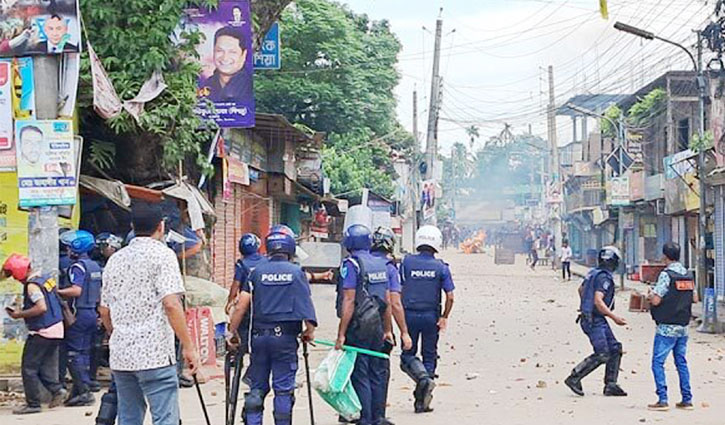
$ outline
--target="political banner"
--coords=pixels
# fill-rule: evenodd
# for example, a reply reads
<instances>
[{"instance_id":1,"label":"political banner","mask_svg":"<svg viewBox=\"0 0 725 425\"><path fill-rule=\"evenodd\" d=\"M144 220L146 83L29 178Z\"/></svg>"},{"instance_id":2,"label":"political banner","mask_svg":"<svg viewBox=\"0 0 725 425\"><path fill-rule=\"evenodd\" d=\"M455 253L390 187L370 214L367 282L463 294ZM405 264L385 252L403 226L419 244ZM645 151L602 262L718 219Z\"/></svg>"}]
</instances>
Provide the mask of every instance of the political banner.
<instances>
[{"instance_id":1,"label":"political banner","mask_svg":"<svg viewBox=\"0 0 725 425\"><path fill-rule=\"evenodd\" d=\"M66 120L22 120L16 121L15 132L19 198L19 206L22 208L58 205L75 205L77 189L77 154L76 139L74 138L72 121Z\"/></svg>"},{"instance_id":2,"label":"political banner","mask_svg":"<svg viewBox=\"0 0 725 425\"><path fill-rule=\"evenodd\" d=\"M0 10L0 56L7 57L56 54L80 52L80 26L77 0L11 0L3 1Z\"/></svg>"},{"instance_id":3,"label":"political banner","mask_svg":"<svg viewBox=\"0 0 725 425\"><path fill-rule=\"evenodd\" d=\"M250 7L248 0L220 1L217 8L212 10L203 8L187 9L188 22L184 25L194 27L204 35L204 40L196 47L201 61L202 71L199 79L197 92L199 101L196 111L200 118L214 120L220 127L235 128L246 128L255 126L255 103L253 87L253 58Z\"/></svg>"},{"instance_id":4,"label":"political banner","mask_svg":"<svg viewBox=\"0 0 725 425\"><path fill-rule=\"evenodd\" d=\"M4 59L0 61L0 171L13 171L15 168L15 152L13 140L13 132L14 134L13 121L12 88L12 60Z\"/></svg>"},{"instance_id":5,"label":"political banner","mask_svg":"<svg viewBox=\"0 0 725 425\"><path fill-rule=\"evenodd\" d=\"M630 185L629 176L625 176L623 177L613 177L611 180L611 205L616 206L626 206L630 204Z\"/></svg>"}]
</instances>

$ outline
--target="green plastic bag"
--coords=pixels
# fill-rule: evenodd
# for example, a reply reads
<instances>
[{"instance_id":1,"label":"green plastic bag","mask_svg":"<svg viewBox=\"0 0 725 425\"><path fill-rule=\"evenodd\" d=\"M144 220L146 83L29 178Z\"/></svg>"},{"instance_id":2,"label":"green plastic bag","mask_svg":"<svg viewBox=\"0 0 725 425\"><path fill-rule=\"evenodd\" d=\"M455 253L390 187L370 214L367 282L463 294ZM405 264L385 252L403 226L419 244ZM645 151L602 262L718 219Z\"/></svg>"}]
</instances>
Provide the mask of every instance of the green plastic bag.
<instances>
[{"instance_id":1,"label":"green plastic bag","mask_svg":"<svg viewBox=\"0 0 725 425\"><path fill-rule=\"evenodd\" d=\"M316 370L313 382L313 386L323 400L333 408L338 413L347 420L357 420L360 418L361 406L359 399L353 388L351 381L351 377L354 367L357 355L355 351L339 350L332 349L325 358Z\"/></svg>"}]
</instances>

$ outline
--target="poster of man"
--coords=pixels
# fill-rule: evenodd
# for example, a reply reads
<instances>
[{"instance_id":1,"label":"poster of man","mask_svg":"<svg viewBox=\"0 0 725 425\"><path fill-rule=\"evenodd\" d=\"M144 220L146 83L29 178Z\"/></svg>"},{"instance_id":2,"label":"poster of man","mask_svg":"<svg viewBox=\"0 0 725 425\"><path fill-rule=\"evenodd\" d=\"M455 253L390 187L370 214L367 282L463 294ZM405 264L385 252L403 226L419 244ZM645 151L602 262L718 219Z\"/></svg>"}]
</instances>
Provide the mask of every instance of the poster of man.
<instances>
[{"instance_id":1,"label":"poster of man","mask_svg":"<svg viewBox=\"0 0 725 425\"><path fill-rule=\"evenodd\" d=\"M29 55L56 54L80 51L80 26L77 0L4 0L0 6L0 56L7 57Z\"/></svg>"},{"instance_id":2,"label":"poster of man","mask_svg":"<svg viewBox=\"0 0 725 425\"><path fill-rule=\"evenodd\" d=\"M77 184L76 167L76 152L72 121L66 120L29 120L15 122L16 153L19 195L19 204L21 208L57 205L75 205Z\"/></svg>"},{"instance_id":3,"label":"poster of man","mask_svg":"<svg viewBox=\"0 0 725 425\"><path fill-rule=\"evenodd\" d=\"M215 10L199 9L191 9L187 11L189 19L193 26L204 34L205 39L197 48L201 61L202 69L198 86L198 94L200 101L197 112L202 118L212 119L221 127L231 127L238 128L253 127L255 123L255 102L253 88L253 56L249 0L221 1ZM207 106L207 102L214 103L214 112Z\"/></svg>"}]
</instances>

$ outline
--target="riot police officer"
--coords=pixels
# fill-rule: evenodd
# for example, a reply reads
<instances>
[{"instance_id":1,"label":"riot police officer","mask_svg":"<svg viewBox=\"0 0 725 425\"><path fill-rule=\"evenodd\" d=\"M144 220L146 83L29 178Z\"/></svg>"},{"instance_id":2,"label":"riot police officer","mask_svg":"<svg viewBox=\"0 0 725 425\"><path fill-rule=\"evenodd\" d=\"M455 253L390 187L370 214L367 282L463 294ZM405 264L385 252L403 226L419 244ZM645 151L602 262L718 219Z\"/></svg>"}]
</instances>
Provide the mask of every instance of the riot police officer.
<instances>
[{"instance_id":1,"label":"riot police officer","mask_svg":"<svg viewBox=\"0 0 725 425\"><path fill-rule=\"evenodd\" d=\"M395 244L395 234L389 227L379 226L374 232L372 236L372 244L370 252L375 257L383 259L387 262L388 277L389 281L390 301L392 311L392 315L399 328L403 350L408 350L412 348L412 343L405 320L405 313L402 305L401 294L402 289L400 284L399 271L396 265L393 255ZM385 400L387 401L390 374L390 360L383 360L385 367L386 376L385 381ZM387 402L382 405L382 420L381 425L393 424L386 417L385 413ZM392 346L388 345L387 349L383 350L389 354Z\"/></svg>"},{"instance_id":2,"label":"riot police officer","mask_svg":"<svg viewBox=\"0 0 725 425\"><path fill-rule=\"evenodd\" d=\"M367 227L361 224L354 224L344 231L344 246L351 255L343 261L340 275L342 279L338 288L338 302L337 308L340 319L336 344L336 349L341 349L344 344L381 352L384 348L384 341L393 341L392 330L387 259L372 256L369 251L372 243L371 232ZM379 425L383 419L385 401L385 384L388 376L383 359L358 354L351 378L352 384L360 400L362 409L359 425Z\"/></svg>"},{"instance_id":3,"label":"riot police officer","mask_svg":"<svg viewBox=\"0 0 725 425\"><path fill-rule=\"evenodd\" d=\"M287 226L274 226L264 241L270 260L257 265L243 285L230 325L233 332L232 343L239 343L238 329L246 312L251 311L251 338L250 391L246 393L242 415L246 425L261 425L263 417L264 400L270 389L270 372L272 375L272 388L274 392L274 419L276 425L291 425L294 401L295 377L298 366L298 335L302 334L303 343L314 340L314 330L317 324L309 283L302 269L291 261L295 253L296 243L294 234Z\"/></svg>"},{"instance_id":4,"label":"riot police officer","mask_svg":"<svg viewBox=\"0 0 725 425\"><path fill-rule=\"evenodd\" d=\"M104 267L110 257L123 246L123 239L117 235L107 232L97 234L95 242L97 250L97 254L93 259L102 267Z\"/></svg>"},{"instance_id":5,"label":"riot police officer","mask_svg":"<svg viewBox=\"0 0 725 425\"><path fill-rule=\"evenodd\" d=\"M442 243L442 235L438 227L427 225L421 227L416 234L415 240L416 254L406 256L401 264L402 292L402 300L405 311L405 318L412 340L412 349L403 351L401 358L401 369L415 381L416 387L414 391L414 409L416 413L431 412L430 404L435 383L438 353L437 348L439 332L445 330L453 305L455 288L448 265L434 256L440 251ZM446 295L445 307L441 314L441 291ZM422 360L417 356L419 339Z\"/></svg>"},{"instance_id":6,"label":"riot police officer","mask_svg":"<svg viewBox=\"0 0 725 425\"><path fill-rule=\"evenodd\" d=\"M96 262L90 259L89 254L95 247L95 239L91 233L83 230L75 231L70 243L71 256L74 262L68 270L68 276L71 286L65 289L59 289L58 293L63 297L75 299L76 321L67 331L65 338L65 343L68 355L68 364L73 380L73 386L70 397L65 404L69 406L82 406L91 405L96 401L90 391L90 354L92 341L96 332L96 328L98 319L97 306L100 300L100 296L102 277L102 269Z\"/></svg>"},{"instance_id":7,"label":"riot police officer","mask_svg":"<svg viewBox=\"0 0 725 425\"><path fill-rule=\"evenodd\" d=\"M611 319L614 323L620 326L626 325L626 320L614 314L615 286L612 273L618 268L621 256L619 250L611 245L601 249L598 254L598 267L590 271L579 289L579 294L581 299L580 314L577 320L593 347L594 353L586 358L573 369L570 376L566 378L565 383L576 395L584 396L581 380L600 366L606 363L604 396L624 396L628 394L620 388L617 382L622 354L622 345L615 337L608 323L607 318Z\"/></svg>"},{"instance_id":8,"label":"riot police officer","mask_svg":"<svg viewBox=\"0 0 725 425\"><path fill-rule=\"evenodd\" d=\"M234 271L235 269L234 278L229 293L225 312L229 313L239 293L241 285L245 282L252 270L258 265L266 260L266 257L260 254L259 250L261 246L261 241L259 237L252 233L246 233L239 239L239 251L242 257L236 261Z\"/></svg>"}]
</instances>

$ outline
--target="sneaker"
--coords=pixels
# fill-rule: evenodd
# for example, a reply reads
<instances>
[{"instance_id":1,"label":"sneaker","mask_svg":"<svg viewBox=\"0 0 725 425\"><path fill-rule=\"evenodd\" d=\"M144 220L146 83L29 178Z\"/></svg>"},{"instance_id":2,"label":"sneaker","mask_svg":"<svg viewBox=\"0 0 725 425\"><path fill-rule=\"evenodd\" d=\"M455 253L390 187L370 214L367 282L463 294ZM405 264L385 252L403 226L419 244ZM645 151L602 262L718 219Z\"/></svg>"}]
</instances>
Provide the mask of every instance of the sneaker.
<instances>
[{"instance_id":1,"label":"sneaker","mask_svg":"<svg viewBox=\"0 0 725 425\"><path fill-rule=\"evenodd\" d=\"M82 394L75 396L71 398L65 402L65 406L71 407L84 406L90 406L95 404L95 397L89 392L87 392Z\"/></svg>"},{"instance_id":2,"label":"sneaker","mask_svg":"<svg viewBox=\"0 0 725 425\"><path fill-rule=\"evenodd\" d=\"M577 381L574 377L570 376L566 378L564 382L566 386L570 388L576 395L583 396L585 395L583 388L580 381Z\"/></svg>"},{"instance_id":3,"label":"sneaker","mask_svg":"<svg viewBox=\"0 0 725 425\"><path fill-rule=\"evenodd\" d=\"M657 403L647 405L648 410L657 411L665 411L669 410L669 406L667 402L658 401Z\"/></svg>"},{"instance_id":4,"label":"sneaker","mask_svg":"<svg viewBox=\"0 0 725 425\"><path fill-rule=\"evenodd\" d=\"M359 422L358 420L349 420L344 417L340 415L339 414L338 421L339 423L348 424L355 424Z\"/></svg>"},{"instance_id":5,"label":"sneaker","mask_svg":"<svg viewBox=\"0 0 725 425\"><path fill-rule=\"evenodd\" d=\"M191 379L183 375L179 375L179 387L182 388L190 388L194 386L194 381Z\"/></svg>"},{"instance_id":6,"label":"sneaker","mask_svg":"<svg viewBox=\"0 0 725 425\"><path fill-rule=\"evenodd\" d=\"M49 403L48 407L52 409L53 408L60 406L66 399L68 395L68 391L62 388L60 390L53 395Z\"/></svg>"},{"instance_id":7,"label":"sneaker","mask_svg":"<svg viewBox=\"0 0 725 425\"><path fill-rule=\"evenodd\" d=\"M29 414L40 413L42 409L41 408L40 406L35 407L26 405L20 407L13 410L12 413L16 415L22 415Z\"/></svg>"},{"instance_id":8,"label":"sneaker","mask_svg":"<svg viewBox=\"0 0 725 425\"><path fill-rule=\"evenodd\" d=\"M676 408L684 410L694 410L694 406L692 402L680 402L676 404Z\"/></svg>"}]
</instances>

